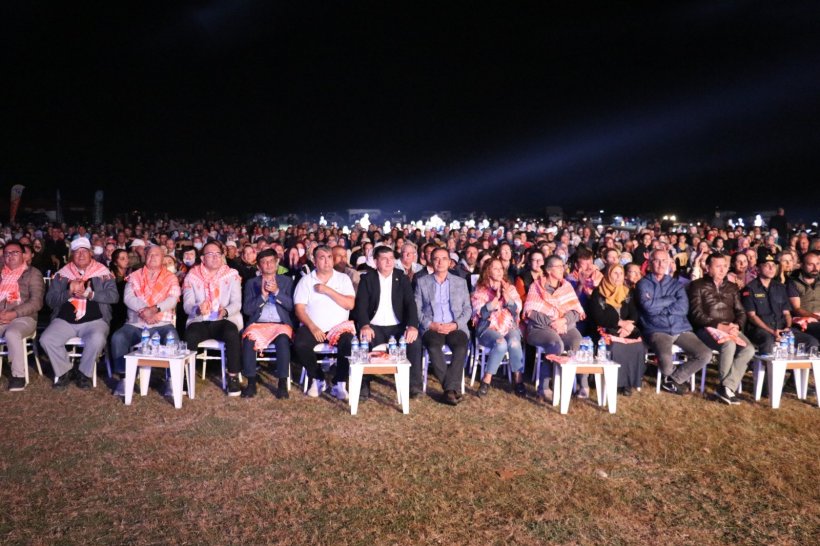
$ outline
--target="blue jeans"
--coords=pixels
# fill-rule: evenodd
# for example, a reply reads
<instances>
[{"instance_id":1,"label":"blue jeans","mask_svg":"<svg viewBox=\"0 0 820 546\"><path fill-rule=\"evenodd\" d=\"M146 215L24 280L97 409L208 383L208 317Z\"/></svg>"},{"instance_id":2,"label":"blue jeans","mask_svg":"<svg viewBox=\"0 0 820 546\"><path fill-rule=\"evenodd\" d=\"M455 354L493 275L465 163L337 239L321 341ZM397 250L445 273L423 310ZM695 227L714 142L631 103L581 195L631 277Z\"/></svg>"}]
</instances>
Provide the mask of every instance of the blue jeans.
<instances>
[{"instance_id":1,"label":"blue jeans","mask_svg":"<svg viewBox=\"0 0 820 546\"><path fill-rule=\"evenodd\" d=\"M491 350L486 361L485 374L495 375L498 370L505 354L509 352L509 360L512 373L522 372L524 368L524 357L521 342L521 334L519 329L515 327L503 337L499 332L489 329L485 330L480 336L478 340L479 344Z\"/></svg>"},{"instance_id":2,"label":"blue jeans","mask_svg":"<svg viewBox=\"0 0 820 546\"><path fill-rule=\"evenodd\" d=\"M132 347L141 341L142 328L130 324L126 324L115 332L112 336L111 341L111 352L114 369L114 373L125 374L125 361L124 356L132 351ZM154 332L159 332L161 339L163 344L169 332L173 332L179 341L178 333L172 324L166 324L160 326L150 327L149 331L152 336Z\"/></svg>"}]
</instances>

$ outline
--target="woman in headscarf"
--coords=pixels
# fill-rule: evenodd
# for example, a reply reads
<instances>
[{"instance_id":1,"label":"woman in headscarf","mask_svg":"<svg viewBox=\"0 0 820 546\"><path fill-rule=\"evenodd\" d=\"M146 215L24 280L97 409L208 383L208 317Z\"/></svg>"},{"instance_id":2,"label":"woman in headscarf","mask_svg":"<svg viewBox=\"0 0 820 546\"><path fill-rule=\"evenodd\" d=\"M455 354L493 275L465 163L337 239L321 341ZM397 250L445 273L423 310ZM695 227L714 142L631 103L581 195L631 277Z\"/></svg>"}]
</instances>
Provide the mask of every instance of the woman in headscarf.
<instances>
[{"instance_id":1,"label":"woman in headscarf","mask_svg":"<svg viewBox=\"0 0 820 546\"><path fill-rule=\"evenodd\" d=\"M525 396L523 377L524 362L521 341L521 332L518 325L522 302L515 288L507 279L502 261L498 258L491 258L483 266L475 289L471 298L473 313L472 321L475 326L478 343L489 350L484 373L478 393L479 397L486 396L489 392L492 377L497 371L505 354L509 354L509 364L513 375L516 395Z\"/></svg>"},{"instance_id":2,"label":"woman in headscarf","mask_svg":"<svg viewBox=\"0 0 820 546\"><path fill-rule=\"evenodd\" d=\"M634 290L627 287L624 281L624 268L619 265L611 265L605 270L603 279L590 296L587 309L591 323L594 327L593 338L596 342L602 335L606 341L613 361L621 365L618 372L618 386L624 396L631 396L633 388L639 388L645 369L645 361L646 351L637 326L639 314Z\"/></svg>"}]
</instances>

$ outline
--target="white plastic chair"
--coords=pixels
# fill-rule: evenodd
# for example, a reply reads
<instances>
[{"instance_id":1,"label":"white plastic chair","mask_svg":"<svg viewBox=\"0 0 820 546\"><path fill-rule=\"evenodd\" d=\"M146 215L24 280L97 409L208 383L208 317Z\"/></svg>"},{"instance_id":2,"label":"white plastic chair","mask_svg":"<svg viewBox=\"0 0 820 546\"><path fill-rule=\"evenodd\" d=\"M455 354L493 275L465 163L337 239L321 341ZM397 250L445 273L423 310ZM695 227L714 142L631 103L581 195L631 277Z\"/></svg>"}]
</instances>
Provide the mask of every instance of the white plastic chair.
<instances>
[{"instance_id":1,"label":"white plastic chair","mask_svg":"<svg viewBox=\"0 0 820 546\"><path fill-rule=\"evenodd\" d=\"M676 345L672 345L672 358L674 367L684 364L687 360L685 351ZM657 366L656 385L656 393L660 393L662 377L662 373L657 361L657 356L653 353L647 352L646 361ZM701 371L700 391L702 394L705 390L706 366ZM690 388L693 393L695 389L696 372L690 377Z\"/></svg>"},{"instance_id":2,"label":"white plastic chair","mask_svg":"<svg viewBox=\"0 0 820 546\"><path fill-rule=\"evenodd\" d=\"M474 344L474 352L475 356L471 368L471 380L470 385L472 389L475 382L476 372L480 366L480 380L482 380L485 374L486 361L491 349L482 345L476 340ZM509 381L512 385L512 374L509 359L509 353L507 352L503 357L499 369L506 368L506 372Z\"/></svg>"},{"instance_id":3,"label":"white plastic chair","mask_svg":"<svg viewBox=\"0 0 820 546\"><path fill-rule=\"evenodd\" d=\"M336 362L338 352L338 348L327 343L320 343L314 346L314 352L322 358L317 358L317 362L325 370L331 365ZM309 379L306 368L303 367L300 377L300 381L303 385L303 392L306 393L309 386Z\"/></svg>"},{"instance_id":4,"label":"white plastic chair","mask_svg":"<svg viewBox=\"0 0 820 546\"><path fill-rule=\"evenodd\" d=\"M197 354L196 359L202 361L202 379L205 380L206 366L208 361L217 360L221 361L221 379L223 392L227 389L227 384L226 377L227 371L225 351L225 346L224 342L214 339L206 339L200 343L196 348L202 351ZM219 352L219 356L210 354L209 351ZM240 378L241 381L241 373Z\"/></svg>"},{"instance_id":5,"label":"white plastic chair","mask_svg":"<svg viewBox=\"0 0 820 546\"><path fill-rule=\"evenodd\" d=\"M84 342L81 337L71 337L65 344L68 351L68 357L70 362L74 363L74 361L80 358L85 347ZM96 360L99 360L100 356L104 356L108 378L110 379L112 375L111 364L108 354L107 345L102 350L101 354L97 356ZM96 389L97 381L96 368L92 374L92 384Z\"/></svg>"},{"instance_id":6,"label":"white plastic chair","mask_svg":"<svg viewBox=\"0 0 820 546\"><path fill-rule=\"evenodd\" d=\"M26 347L25 352L26 359L25 372L25 383L28 384L30 380L29 375L28 357L33 355L38 372L42 376L43 374L39 358L39 351L36 342L36 331L31 335L23 338ZM8 358L8 348L6 345L6 339L0 336L0 366L2 366L3 357Z\"/></svg>"},{"instance_id":7,"label":"white plastic chair","mask_svg":"<svg viewBox=\"0 0 820 546\"><path fill-rule=\"evenodd\" d=\"M427 348L425 346L423 353L422 365L423 379L423 385L422 383L423 390L426 394L429 362L429 356ZM462 367L461 393L463 396L466 392L465 383L466 385L464 368L470 363L469 352L466 359L465 357L465 363ZM449 357L452 358L452 351L446 344L442 348L445 360Z\"/></svg>"}]
</instances>

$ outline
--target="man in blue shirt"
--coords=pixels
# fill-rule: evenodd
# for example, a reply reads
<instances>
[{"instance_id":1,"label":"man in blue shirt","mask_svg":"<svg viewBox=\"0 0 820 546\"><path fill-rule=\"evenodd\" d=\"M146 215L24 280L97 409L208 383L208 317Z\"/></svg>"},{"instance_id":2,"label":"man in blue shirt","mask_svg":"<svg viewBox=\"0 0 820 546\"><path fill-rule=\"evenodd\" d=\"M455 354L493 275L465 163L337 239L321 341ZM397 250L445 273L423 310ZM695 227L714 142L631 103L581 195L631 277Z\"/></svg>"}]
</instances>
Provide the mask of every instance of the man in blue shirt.
<instances>
[{"instance_id":1,"label":"man in blue shirt","mask_svg":"<svg viewBox=\"0 0 820 546\"><path fill-rule=\"evenodd\" d=\"M415 293L423 344L428 350L430 365L445 391L444 402L450 405L457 405L461 399L461 384L469 337L468 322L472 313L468 288L465 280L449 272L450 260L449 252L443 248L437 248L432 253L433 274L418 277ZM451 365L447 365L444 358L443 347L446 343L452 352Z\"/></svg>"},{"instance_id":2,"label":"man in blue shirt","mask_svg":"<svg viewBox=\"0 0 820 546\"><path fill-rule=\"evenodd\" d=\"M242 311L248 319L246 330L254 324L280 324L294 327L291 315L293 311L292 281L288 276L276 274L279 260L275 250L267 249L257 254L257 266L261 274L249 280L245 285ZM282 332L272 340L276 350L276 375L278 379L277 398L288 398L287 384L289 374L291 337ZM244 398L250 398L256 395L256 353L253 340L248 337L242 337L242 355L243 373L249 382L240 395Z\"/></svg>"}]
</instances>

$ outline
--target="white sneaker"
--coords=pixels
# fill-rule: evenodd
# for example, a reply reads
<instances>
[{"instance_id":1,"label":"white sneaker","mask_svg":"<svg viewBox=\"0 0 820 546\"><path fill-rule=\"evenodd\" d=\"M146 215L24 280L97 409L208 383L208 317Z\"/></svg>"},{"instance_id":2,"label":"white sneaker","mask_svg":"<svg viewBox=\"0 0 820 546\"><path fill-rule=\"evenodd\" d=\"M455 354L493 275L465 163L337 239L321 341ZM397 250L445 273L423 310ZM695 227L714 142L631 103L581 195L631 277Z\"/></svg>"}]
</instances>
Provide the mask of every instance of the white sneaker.
<instances>
[{"instance_id":1,"label":"white sneaker","mask_svg":"<svg viewBox=\"0 0 820 546\"><path fill-rule=\"evenodd\" d=\"M348 393L346 390L346 382L340 382L334 385L331 392L333 396L342 401L348 400Z\"/></svg>"},{"instance_id":2,"label":"white sneaker","mask_svg":"<svg viewBox=\"0 0 820 546\"><path fill-rule=\"evenodd\" d=\"M320 381L316 379L313 379L307 393L309 397L315 398L319 397L322 389L320 387Z\"/></svg>"}]
</instances>

